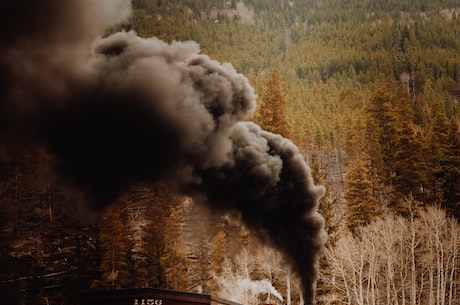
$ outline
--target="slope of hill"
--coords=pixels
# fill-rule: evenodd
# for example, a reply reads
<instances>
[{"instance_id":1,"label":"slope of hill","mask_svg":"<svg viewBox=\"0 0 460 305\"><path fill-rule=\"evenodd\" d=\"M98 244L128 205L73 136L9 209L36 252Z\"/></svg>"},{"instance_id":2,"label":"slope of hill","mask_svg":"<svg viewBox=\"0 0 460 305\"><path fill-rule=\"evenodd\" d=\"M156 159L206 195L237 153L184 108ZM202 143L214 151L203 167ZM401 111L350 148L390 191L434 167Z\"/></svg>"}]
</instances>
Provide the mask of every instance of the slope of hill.
<instances>
[{"instance_id":1,"label":"slope of hill","mask_svg":"<svg viewBox=\"0 0 460 305\"><path fill-rule=\"evenodd\" d=\"M360 251L352 252L348 246L357 244L367 251L378 249L358 234L373 234L396 220L403 239L397 240L385 234L394 243L378 244L380 259L373 251L369 256L373 260L360 267L379 266L386 276L369 275L369 285L377 295L379 291L408 302L418 287L437 286L439 302L446 291L455 289L460 276L454 267L459 258L456 235L441 234L455 250L445 267L434 251L419 251L416 238L434 244L439 236L425 233L446 219L445 211L423 210L424 206L440 206L451 215L460 218L460 106L459 102L460 82L460 17L460 6L456 0L419 1L377 0L133 0L134 15L120 27L145 37L156 36L168 42L175 40L195 40L200 44L202 52L221 62L229 62L252 81L261 107L272 71L278 71L281 92L285 100L290 137L308 161L317 182L326 186L328 190L320 206L331 240L327 253L337 265L325 262L319 290L323 300L333 299L345 291L333 275L345 270L339 268L343 253L354 253L351 262L359 262ZM221 218L213 223L201 209L186 202L172 210L178 212L182 226L172 228L167 225L172 200L149 185L130 194L128 200L106 212L98 227L75 222L75 201L51 178L50 167L55 161L43 151L28 148L7 156L0 170L1 215L0 291L10 293L12 303L23 303L33 298L37 304L58 302L65 295L69 296L68 304L73 304L80 290L91 287L126 287L130 285L168 285L166 278L189 278L189 289L201 289L210 292L220 284L210 275L225 274L267 279L293 304L301 303L297 283L275 252L264 249L246 249L243 245L258 245L246 231L232 225L230 220ZM387 286L386 274L395 274L400 270L401 287L411 287L411 292ZM168 258L165 239L167 229L170 236L184 231ZM177 266L188 262L190 268L163 268L162 260L176 260ZM457 232L456 222L449 218L448 224L453 229L440 228L438 232ZM434 295L418 292L421 303ZM158 199L166 204L157 210L144 208L158 205ZM407 226L415 223L419 226L410 235ZM257 122L263 114L257 110L253 119ZM221 237L236 236L237 242L228 241ZM424 266L420 271L413 265L416 260ZM404 267L391 270L392 262ZM405 281L418 275L417 283Z\"/></svg>"}]
</instances>

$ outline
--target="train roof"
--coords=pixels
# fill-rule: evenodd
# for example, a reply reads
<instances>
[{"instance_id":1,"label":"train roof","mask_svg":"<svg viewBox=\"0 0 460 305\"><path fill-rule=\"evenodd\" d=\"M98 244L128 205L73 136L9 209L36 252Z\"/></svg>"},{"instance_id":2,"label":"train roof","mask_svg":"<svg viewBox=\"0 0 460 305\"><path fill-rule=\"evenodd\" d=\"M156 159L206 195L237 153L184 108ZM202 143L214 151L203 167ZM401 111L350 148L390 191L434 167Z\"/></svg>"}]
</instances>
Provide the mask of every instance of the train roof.
<instances>
[{"instance_id":1,"label":"train roof","mask_svg":"<svg viewBox=\"0 0 460 305\"><path fill-rule=\"evenodd\" d=\"M82 293L80 297L80 305L242 305L237 303L210 295L203 294L151 288L141 288L139 289L105 290L101 291L90 291Z\"/></svg>"}]
</instances>

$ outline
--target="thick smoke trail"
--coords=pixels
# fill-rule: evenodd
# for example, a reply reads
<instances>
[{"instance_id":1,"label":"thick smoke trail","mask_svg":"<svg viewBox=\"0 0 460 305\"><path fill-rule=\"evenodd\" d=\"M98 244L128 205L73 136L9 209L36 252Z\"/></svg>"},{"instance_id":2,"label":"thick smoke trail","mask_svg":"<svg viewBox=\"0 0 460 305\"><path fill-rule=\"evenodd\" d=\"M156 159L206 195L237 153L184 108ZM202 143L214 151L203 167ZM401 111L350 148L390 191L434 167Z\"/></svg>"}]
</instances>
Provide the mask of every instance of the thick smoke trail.
<instances>
[{"instance_id":1,"label":"thick smoke trail","mask_svg":"<svg viewBox=\"0 0 460 305\"><path fill-rule=\"evenodd\" d=\"M0 3L0 24L6 31L0 42L0 146L6 147L23 142L44 145L57 161L57 171L60 177L86 194L94 209L102 209L136 182L166 180L185 193L200 196L212 208L226 211L237 210L247 225L281 250L301 278L306 302L313 303L318 256L324 241L323 219L316 211L323 189L314 185L309 169L296 147L289 140L262 130L256 125L246 121L255 110L255 95L246 78L227 64L221 64L200 53L198 45L193 42L167 44L155 38L144 39L131 32L120 32L105 38L96 38L113 22L118 22L129 15L130 3L124 0L91 0L43 1L10 0Z\"/></svg>"},{"instance_id":2,"label":"thick smoke trail","mask_svg":"<svg viewBox=\"0 0 460 305\"><path fill-rule=\"evenodd\" d=\"M304 297L307 304L313 304L314 286L317 273L317 265L318 255L325 241L325 234L323 230L323 219L316 211L317 201L323 194L323 189L313 185L310 170L296 146L290 141L280 136L261 130L258 125L247 122L236 124L230 137L233 144L232 154L228 163L221 167L201 171L202 182L198 187L205 192L213 208L231 208L239 211L243 221L262 237L267 237L269 242L282 251L293 268L302 280Z\"/></svg>"}]
</instances>

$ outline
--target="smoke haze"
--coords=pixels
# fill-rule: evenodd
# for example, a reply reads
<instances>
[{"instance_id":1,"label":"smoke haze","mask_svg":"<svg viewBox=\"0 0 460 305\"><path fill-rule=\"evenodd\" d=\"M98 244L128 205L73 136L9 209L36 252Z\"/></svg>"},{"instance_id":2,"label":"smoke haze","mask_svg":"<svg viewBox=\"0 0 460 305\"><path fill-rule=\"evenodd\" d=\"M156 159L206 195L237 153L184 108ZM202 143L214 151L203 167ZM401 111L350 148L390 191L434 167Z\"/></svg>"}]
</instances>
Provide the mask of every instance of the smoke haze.
<instances>
[{"instance_id":1,"label":"smoke haze","mask_svg":"<svg viewBox=\"0 0 460 305\"><path fill-rule=\"evenodd\" d=\"M0 146L7 147L23 143L42 145L56 158L58 176L85 194L93 209L101 210L136 182L165 180L184 193L202 198L210 208L226 211L237 210L247 225L273 245L282 250L295 271L302 279L305 301L313 303L314 289L319 251L324 243L323 219L316 211L323 189L314 185L309 169L299 151L289 140L265 131L255 124L246 121L255 111L255 94L247 79L228 64L221 64L200 53L199 46L193 42L176 42L168 44L155 38L142 39L134 32L120 32L105 38L99 37L107 27L129 16L131 2L123 0L89 0L45 1L10 0L0 3L0 24L4 30L0 43Z\"/></svg>"}]
</instances>

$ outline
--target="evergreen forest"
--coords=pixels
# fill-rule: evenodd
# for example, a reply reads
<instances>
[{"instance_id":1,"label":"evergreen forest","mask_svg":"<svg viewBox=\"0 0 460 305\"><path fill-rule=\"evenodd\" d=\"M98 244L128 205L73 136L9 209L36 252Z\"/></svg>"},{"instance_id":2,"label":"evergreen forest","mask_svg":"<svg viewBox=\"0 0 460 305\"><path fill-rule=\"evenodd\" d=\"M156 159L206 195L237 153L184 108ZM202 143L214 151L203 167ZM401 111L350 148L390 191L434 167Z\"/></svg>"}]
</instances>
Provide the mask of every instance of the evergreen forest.
<instances>
[{"instance_id":1,"label":"evergreen forest","mask_svg":"<svg viewBox=\"0 0 460 305\"><path fill-rule=\"evenodd\" d=\"M201 52L218 61L228 63L249 79L257 95L257 109L252 120L266 130L289 138L299 149L311 168L316 183L325 186L326 192L318 208L324 218L328 239L320 261L316 292L316 304L357 304L362 305L395 304L460 305L460 89L460 2L453 0L170 0L132 0L133 12L129 19L106 31L135 31L141 37L157 37L166 42L194 40L200 45ZM54 159L41 147L24 147L17 151L0 151L0 200L2 204L0 215L0 292L7 304L78 304L79 293L86 290L152 287L209 294L247 305L271 304L303 305L298 278L285 262L281 254L262 242L239 222L238 216L209 211L189 198L174 195L161 183L136 185L99 215L82 220L81 198L72 195L53 175Z\"/></svg>"}]
</instances>

